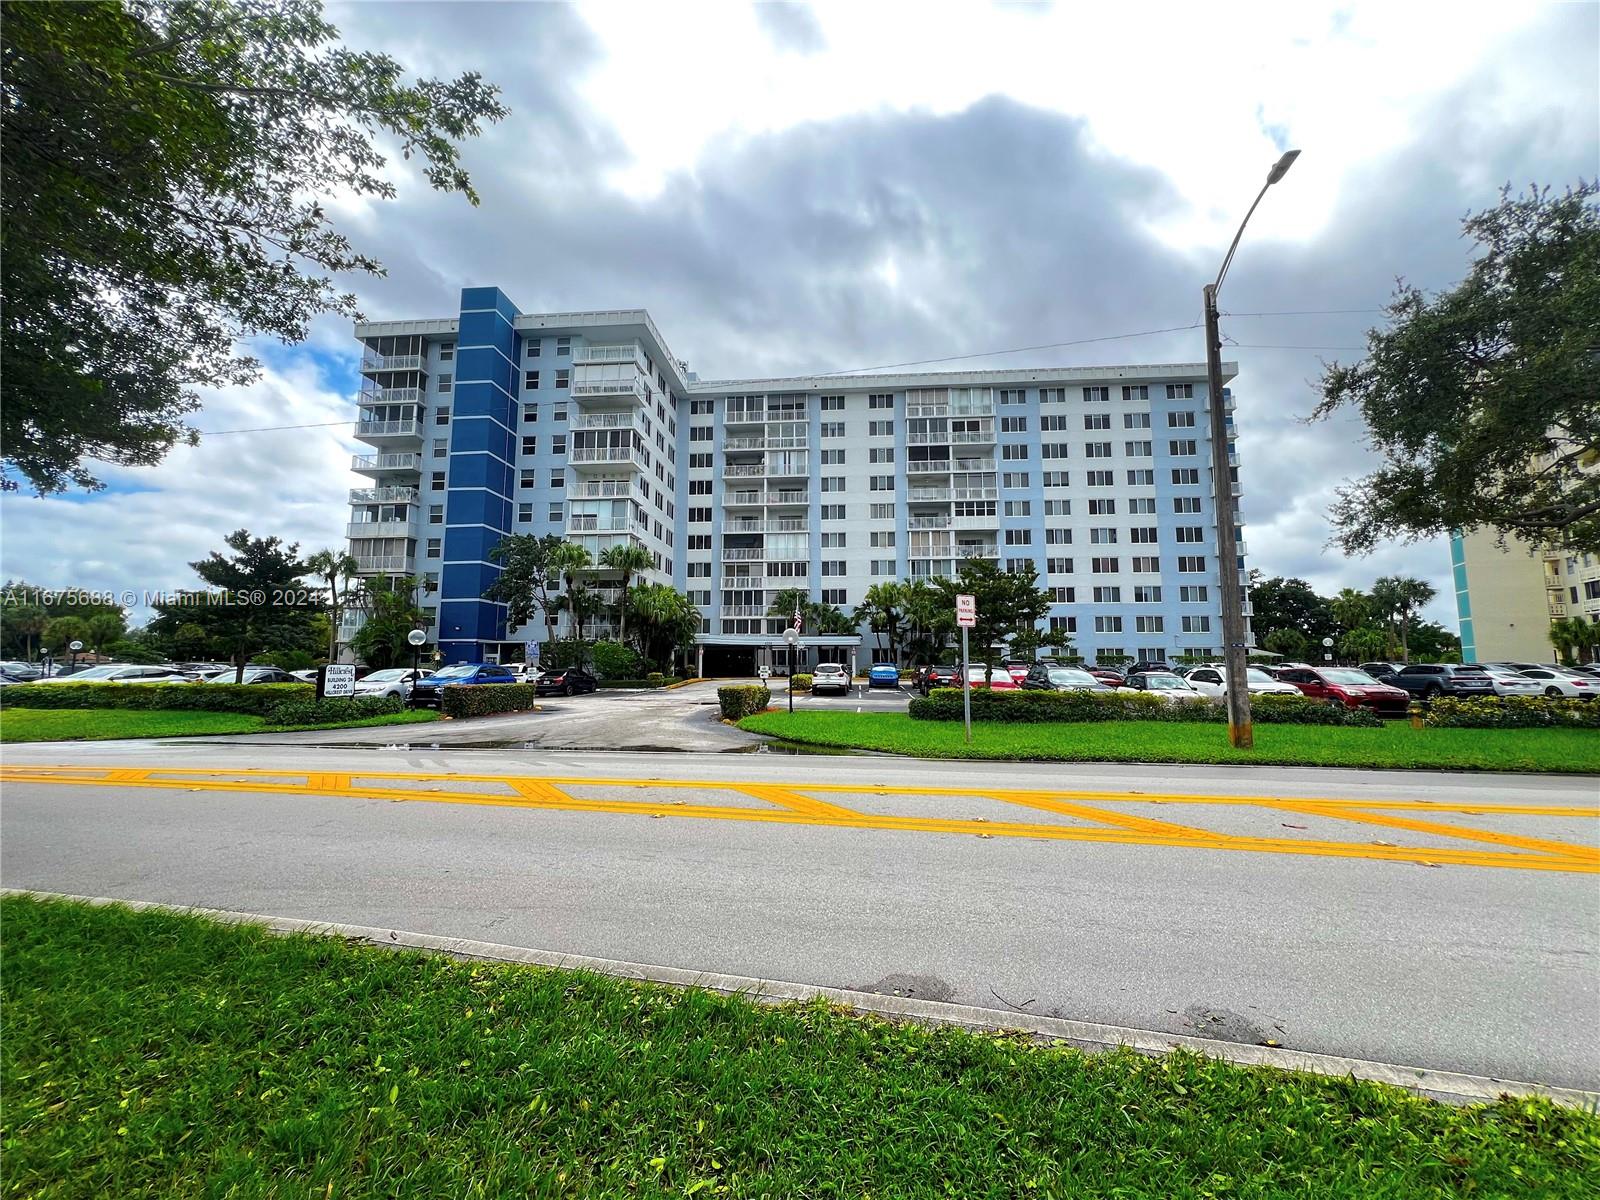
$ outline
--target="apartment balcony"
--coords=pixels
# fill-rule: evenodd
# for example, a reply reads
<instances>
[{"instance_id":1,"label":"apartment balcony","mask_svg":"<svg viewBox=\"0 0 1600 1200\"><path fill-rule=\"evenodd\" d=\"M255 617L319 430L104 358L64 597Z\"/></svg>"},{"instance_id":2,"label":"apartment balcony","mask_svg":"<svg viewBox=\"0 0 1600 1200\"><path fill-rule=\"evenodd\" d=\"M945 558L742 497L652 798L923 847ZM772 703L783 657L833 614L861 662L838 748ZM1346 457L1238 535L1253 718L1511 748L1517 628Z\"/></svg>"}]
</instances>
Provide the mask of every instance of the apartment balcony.
<instances>
[{"instance_id":1,"label":"apartment balcony","mask_svg":"<svg viewBox=\"0 0 1600 1200\"><path fill-rule=\"evenodd\" d=\"M995 414L995 406L993 400L944 402L921 404L907 404L906 414L909 419L928 418L992 418Z\"/></svg>"},{"instance_id":2,"label":"apartment balcony","mask_svg":"<svg viewBox=\"0 0 1600 1200\"><path fill-rule=\"evenodd\" d=\"M919 516L909 517L907 523L908 530L942 530L951 528L951 518L946 515L938 516Z\"/></svg>"},{"instance_id":3,"label":"apartment balcony","mask_svg":"<svg viewBox=\"0 0 1600 1200\"><path fill-rule=\"evenodd\" d=\"M388 555L384 556L356 556L357 572L364 574L411 574L414 561L413 557L402 555Z\"/></svg>"},{"instance_id":4,"label":"apartment balcony","mask_svg":"<svg viewBox=\"0 0 1600 1200\"><path fill-rule=\"evenodd\" d=\"M648 369L648 362L643 353L635 344L619 344L617 345L586 345L573 352L572 360L575 365L598 364L635 363L642 372Z\"/></svg>"},{"instance_id":5,"label":"apartment balcony","mask_svg":"<svg viewBox=\"0 0 1600 1200\"><path fill-rule=\"evenodd\" d=\"M355 427L355 438L376 444L396 440L419 440L422 436L423 425L418 419L371 421L358 421Z\"/></svg>"},{"instance_id":6,"label":"apartment balcony","mask_svg":"<svg viewBox=\"0 0 1600 1200\"><path fill-rule=\"evenodd\" d=\"M391 503L415 503L418 495L416 487L398 486L388 487L359 488L350 490L348 502L352 504Z\"/></svg>"},{"instance_id":7,"label":"apartment balcony","mask_svg":"<svg viewBox=\"0 0 1600 1200\"><path fill-rule=\"evenodd\" d=\"M566 492L569 499L644 498L644 494L633 479L623 481L595 481L572 484L567 487Z\"/></svg>"},{"instance_id":8,"label":"apartment balcony","mask_svg":"<svg viewBox=\"0 0 1600 1200\"><path fill-rule=\"evenodd\" d=\"M810 474L809 464L805 460L785 462L780 459L769 459L766 465L766 475L770 478L790 478L805 477Z\"/></svg>"},{"instance_id":9,"label":"apartment balcony","mask_svg":"<svg viewBox=\"0 0 1600 1200\"><path fill-rule=\"evenodd\" d=\"M635 447L609 447L574 447L569 449L567 459L569 465L580 467L604 467L631 466L643 470L648 469L642 451Z\"/></svg>"},{"instance_id":10,"label":"apartment balcony","mask_svg":"<svg viewBox=\"0 0 1600 1200\"><path fill-rule=\"evenodd\" d=\"M977 445L992 444L997 440L993 429L974 431L933 431L911 432L906 435L908 444L955 445L972 444Z\"/></svg>"},{"instance_id":11,"label":"apartment balcony","mask_svg":"<svg viewBox=\"0 0 1600 1200\"><path fill-rule=\"evenodd\" d=\"M738 436L736 437L725 437L722 448L726 451L748 451L765 449L767 444L766 438L762 436Z\"/></svg>"},{"instance_id":12,"label":"apartment balcony","mask_svg":"<svg viewBox=\"0 0 1600 1200\"><path fill-rule=\"evenodd\" d=\"M912 503L927 502L949 502L952 497L952 489L947 487L910 487L908 491L907 500Z\"/></svg>"},{"instance_id":13,"label":"apartment balcony","mask_svg":"<svg viewBox=\"0 0 1600 1200\"><path fill-rule=\"evenodd\" d=\"M958 530L987 529L994 529L999 522L999 514L988 514L984 515L963 515L953 518L953 527Z\"/></svg>"},{"instance_id":14,"label":"apartment balcony","mask_svg":"<svg viewBox=\"0 0 1600 1200\"><path fill-rule=\"evenodd\" d=\"M729 405L724 412L724 426L764 424L767 419L765 406L735 406Z\"/></svg>"},{"instance_id":15,"label":"apartment balcony","mask_svg":"<svg viewBox=\"0 0 1600 1200\"><path fill-rule=\"evenodd\" d=\"M588 515L568 516L566 527L569 534L595 533L618 534L632 533L642 537L649 537L650 530L647 522L630 520L621 523L609 521L602 523L600 517Z\"/></svg>"},{"instance_id":16,"label":"apartment balcony","mask_svg":"<svg viewBox=\"0 0 1600 1200\"><path fill-rule=\"evenodd\" d=\"M723 505L728 508L741 507L759 507L765 504L765 493L758 491L744 491L724 494L722 501Z\"/></svg>"},{"instance_id":17,"label":"apartment balcony","mask_svg":"<svg viewBox=\"0 0 1600 1200\"><path fill-rule=\"evenodd\" d=\"M723 478L765 478L767 471L764 464L726 464L723 470Z\"/></svg>"},{"instance_id":18,"label":"apartment balcony","mask_svg":"<svg viewBox=\"0 0 1600 1200\"><path fill-rule=\"evenodd\" d=\"M409 471L415 472L420 470L421 455L417 453L384 453L371 455L355 456L352 460L352 470L358 473L377 475L390 472Z\"/></svg>"},{"instance_id":19,"label":"apartment balcony","mask_svg":"<svg viewBox=\"0 0 1600 1200\"><path fill-rule=\"evenodd\" d=\"M998 546L990 544L957 544L954 548L953 557L958 560L979 559L997 560L1000 556L1000 550Z\"/></svg>"},{"instance_id":20,"label":"apartment balcony","mask_svg":"<svg viewBox=\"0 0 1600 1200\"><path fill-rule=\"evenodd\" d=\"M724 547L721 554L722 561L726 562L735 561L761 561L767 556L763 547Z\"/></svg>"},{"instance_id":21,"label":"apartment balcony","mask_svg":"<svg viewBox=\"0 0 1600 1200\"><path fill-rule=\"evenodd\" d=\"M767 616L768 611L766 606L758 605L725 605L720 607L720 616L727 618L758 618Z\"/></svg>"},{"instance_id":22,"label":"apartment balcony","mask_svg":"<svg viewBox=\"0 0 1600 1200\"><path fill-rule=\"evenodd\" d=\"M355 538L404 537L414 536L416 531L414 520L400 520L357 522L348 523L346 527L346 538Z\"/></svg>"},{"instance_id":23,"label":"apartment balcony","mask_svg":"<svg viewBox=\"0 0 1600 1200\"><path fill-rule=\"evenodd\" d=\"M355 399L359 405L393 404L401 404L424 405L427 395L423 389L416 387L385 387L368 385L362 388Z\"/></svg>"},{"instance_id":24,"label":"apartment balcony","mask_svg":"<svg viewBox=\"0 0 1600 1200\"><path fill-rule=\"evenodd\" d=\"M568 426L572 431L590 430L629 429L642 428L642 422L636 419L635 414L631 412L610 412L600 413L578 414L569 421Z\"/></svg>"},{"instance_id":25,"label":"apartment balcony","mask_svg":"<svg viewBox=\"0 0 1600 1200\"><path fill-rule=\"evenodd\" d=\"M598 560L601 554L612 547L620 545L638 545L638 541L634 534L612 532L606 533L575 534L570 540L588 550L592 558Z\"/></svg>"},{"instance_id":26,"label":"apartment balcony","mask_svg":"<svg viewBox=\"0 0 1600 1200\"><path fill-rule=\"evenodd\" d=\"M958 501L975 500L997 500L997 489L993 487L969 487L957 487L953 489L953 498Z\"/></svg>"},{"instance_id":27,"label":"apartment balcony","mask_svg":"<svg viewBox=\"0 0 1600 1200\"><path fill-rule=\"evenodd\" d=\"M1565 602L1550 601L1548 607L1549 615L1553 618L1564 618L1567 614L1567 606Z\"/></svg>"},{"instance_id":28,"label":"apartment balcony","mask_svg":"<svg viewBox=\"0 0 1600 1200\"><path fill-rule=\"evenodd\" d=\"M804 518L786 518L766 520L747 518L741 518L724 522L723 529L724 534L756 534L774 532L806 532L810 526Z\"/></svg>"},{"instance_id":29,"label":"apartment balcony","mask_svg":"<svg viewBox=\"0 0 1600 1200\"><path fill-rule=\"evenodd\" d=\"M950 459L937 459L933 460L915 460L909 461L904 465L907 476L918 475L940 475L947 476L952 473L953 465Z\"/></svg>"},{"instance_id":30,"label":"apartment balcony","mask_svg":"<svg viewBox=\"0 0 1600 1200\"><path fill-rule=\"evenodd\" d=\"M568 390L572 399L577 401L596 400L626 400L645 407L649 401L649 390L643 378L636 376L631 379L606 380L573 382Z\"/></svg>"},{"instance_id":31,"label":"apartment balcony","mask_svg":"<svg viewBox=\"0 0 1600 1200\"><path fill-rule=\"evenodd\" d=\"M766 499L766 504L770 506L801 506L809 504L809 493L803 490L795 491L778 490L769 492Z\"/></svg>"},{"instance_id":32,"label":"apartment balcony","mask_svg":"<svg viewBox=\"0 0 1600 1200\"><path fill-rule=\"evenodd\" d=\"M365 375L376 376L389 372L400 371L422 371L426 369L426 358L420 355L382 355L368 352L363 355L360 366L361 373Z\"/></svg>"}]
</instances>

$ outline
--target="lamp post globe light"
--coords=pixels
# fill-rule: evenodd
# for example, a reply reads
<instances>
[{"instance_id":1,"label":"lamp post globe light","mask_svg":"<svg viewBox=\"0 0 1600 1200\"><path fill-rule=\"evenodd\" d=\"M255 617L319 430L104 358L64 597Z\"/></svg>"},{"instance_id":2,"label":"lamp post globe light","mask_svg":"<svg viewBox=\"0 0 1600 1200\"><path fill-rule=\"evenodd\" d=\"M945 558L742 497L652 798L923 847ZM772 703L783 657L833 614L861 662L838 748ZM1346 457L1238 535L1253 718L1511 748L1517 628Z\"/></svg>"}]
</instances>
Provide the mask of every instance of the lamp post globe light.
<instances>
[{"instance_id":1,"label":"lamp post globe light","mask_svg":"<svg viewBox=\"0 0 1600 1200\"><path fill-rule=\"evenodd\" d=\"M420 628L414 628L407 634L407 640L413 651L413 669L410 687L407 694L412 707L415 707L415 686L420 676L420 650L426 639L426 632Z\"/></svg>"},{"instance_id":2,"label":"lamp post globe light","mask_svg":"<svg viewBox=\"0 0 1600 1200\"><path fill-rule=\"evenodd\" d=\"M1285 152L1270 169L1267 178L1236 232L1215 280L1203 288L1208 376L1208 403L1217 530L1217 554L1219 574L1229 736L1231 745L1244 749L1253 745L1243 602L1243 585L1240 579L1235 525L1237 510L1233 490L1228 432L1222 400L1219 318L1217 297L1249 219L1270 187L1284 177L1301 152L1296 149Z\"/></svg>"},{"instance_id":3,"label":"lamp post globe light","mask_svg":"<svg viewBox=\"0 0 1600 1200\"><path fill-rule=\"evenodd\" d=\"M81 640L74 640L69 643L69 649L71 653L69 675L76 673L76 663L77 655L83 648L83 644Z\"/></svg>"}]
</instances>

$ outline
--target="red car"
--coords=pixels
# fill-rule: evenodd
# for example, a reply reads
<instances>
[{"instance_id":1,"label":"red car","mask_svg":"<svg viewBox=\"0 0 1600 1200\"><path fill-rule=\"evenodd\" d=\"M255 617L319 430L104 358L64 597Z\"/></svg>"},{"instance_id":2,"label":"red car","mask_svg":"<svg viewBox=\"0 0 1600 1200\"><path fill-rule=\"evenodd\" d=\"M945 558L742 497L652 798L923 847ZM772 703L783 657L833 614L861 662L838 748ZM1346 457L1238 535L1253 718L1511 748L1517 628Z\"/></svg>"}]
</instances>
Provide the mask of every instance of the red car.
<instances>
[{"instance_id":1,"label":"red car","mask_svg":"<svg viewBox=\"0 0 1600 1200\"><path fill-rule=\"evenodd\" d=\"M1113 668L1104 668L1096 666L1089 666L1084 668L1090 675L1111 687L1121 687L1125 681L1125 677L1123 673Z\"/></svg>"},{"instance_id":2,"label":"red car","mask_svg":"<svg viewBox=\"0 0 1600 1200\"><path fill-rule=\"evenodd\" d=\"M1017 690L1021 687L1005 667L994 667L991 673L987 685L991 691ZM969 665L968 676L970 687L975 689L985 686L986 667L981 665Z\"/></svg>"},{"instance_id":3,"label":"red car","mask_svg":"<svg viewBox=\"0 0 1600 1200\"><path fill-rule=\"evenodd\" d=\"M1412 697L1406 690L1381 683L1365 672L1354 668L1326 667L1322 668L1280 668L1277 674L1278 679L1294 686L1307 696L1341 704L1350 708L1367 707L1382 715L1405 716Z\"/></svg>"}]
</instances>

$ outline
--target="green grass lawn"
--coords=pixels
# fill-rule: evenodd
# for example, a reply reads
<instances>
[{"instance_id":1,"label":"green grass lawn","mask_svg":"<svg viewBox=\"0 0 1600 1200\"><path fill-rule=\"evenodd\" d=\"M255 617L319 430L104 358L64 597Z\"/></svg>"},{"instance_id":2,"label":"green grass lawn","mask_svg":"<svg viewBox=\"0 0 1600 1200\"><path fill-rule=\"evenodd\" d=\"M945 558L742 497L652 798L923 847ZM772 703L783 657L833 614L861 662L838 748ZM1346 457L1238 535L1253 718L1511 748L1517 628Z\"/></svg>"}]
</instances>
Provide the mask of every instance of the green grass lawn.
<instances>
[{"instance_id":1,"label":"green grass lawn","mask_svg":"<svg viewBox=\"0 0 1600 1200\"><path fill-rule=\"evenodd\" d=\"M1330 1197L1591 1196L1600 1171L1600 1117L1531 1099L1454 1109L1377 1084L1233 1066L1181 1052L1159 1060L1122 1052L1099 1056L1023 1040L865 1019L817 1003L772 1008L700 991L676 991L579 973L479 964L349 945L336 938L287 937L185 917L8 897L3 901L5 1034L0 1046L7 1195L154 1197L825 1196Z\"/></svg>"},{"instance_id":2,"label":"green grass lawn","mask_svg":"<svg viewBox=\"0 0 1600 1200\"><path fill-rule=\"evenodd\" d=\"M108 709L42 709L10 708L0 710L0 743L72 740L93 740L273 732L286 732L299 729L348 728L436 721L437 713L427 710L384 715L347 723L285 727L267 727L259 715L222 712Z\"/></svg>"},{"instance_id":3,"label":"green grass lawn","mask_svg":"<svg viewBox=\"0 0 1600 1200\"><path fill-rule=\"evenodd\" d=\"M1065 761L1122 761L1262 764L1600 773L1600 731L1579 729L1412 729L1407 722L1387 722L1382 729L1256 724L1254 748L1243 752L1229 747L1225 725L1130 721L1022 724L974 724L972 745L965 744L961 722L916 721L904 714L816 711L791 714L770 710L741 720L740 728L806 744L874 750L922 757Z\"/></svg>"}]
</instances>

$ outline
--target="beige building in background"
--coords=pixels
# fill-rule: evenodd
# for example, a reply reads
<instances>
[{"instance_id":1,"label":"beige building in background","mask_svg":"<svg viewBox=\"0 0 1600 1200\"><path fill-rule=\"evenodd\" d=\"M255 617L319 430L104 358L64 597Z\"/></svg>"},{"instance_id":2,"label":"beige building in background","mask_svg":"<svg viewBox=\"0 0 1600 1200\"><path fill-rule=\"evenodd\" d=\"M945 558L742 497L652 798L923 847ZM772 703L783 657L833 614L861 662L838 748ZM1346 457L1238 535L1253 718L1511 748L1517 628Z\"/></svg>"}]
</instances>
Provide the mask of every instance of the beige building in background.
<instances>
[{"instance_id":1,"label":"beige building in background","mask_svg":"<svg viewBox=\"0 0 1600 1200\"><path fill-rule=\"evenodd\" d=\"M1600 560L1591 554L1570 553L1559 549L1534 547L1509 535L1502 550L1493 531L1481 530L1451 538L1452 566L1465 662L1519 661L1554 662L1557 654L1548 637L1551 620L1574 617L1600 624Z\"/></svg>"}]
</instances>

